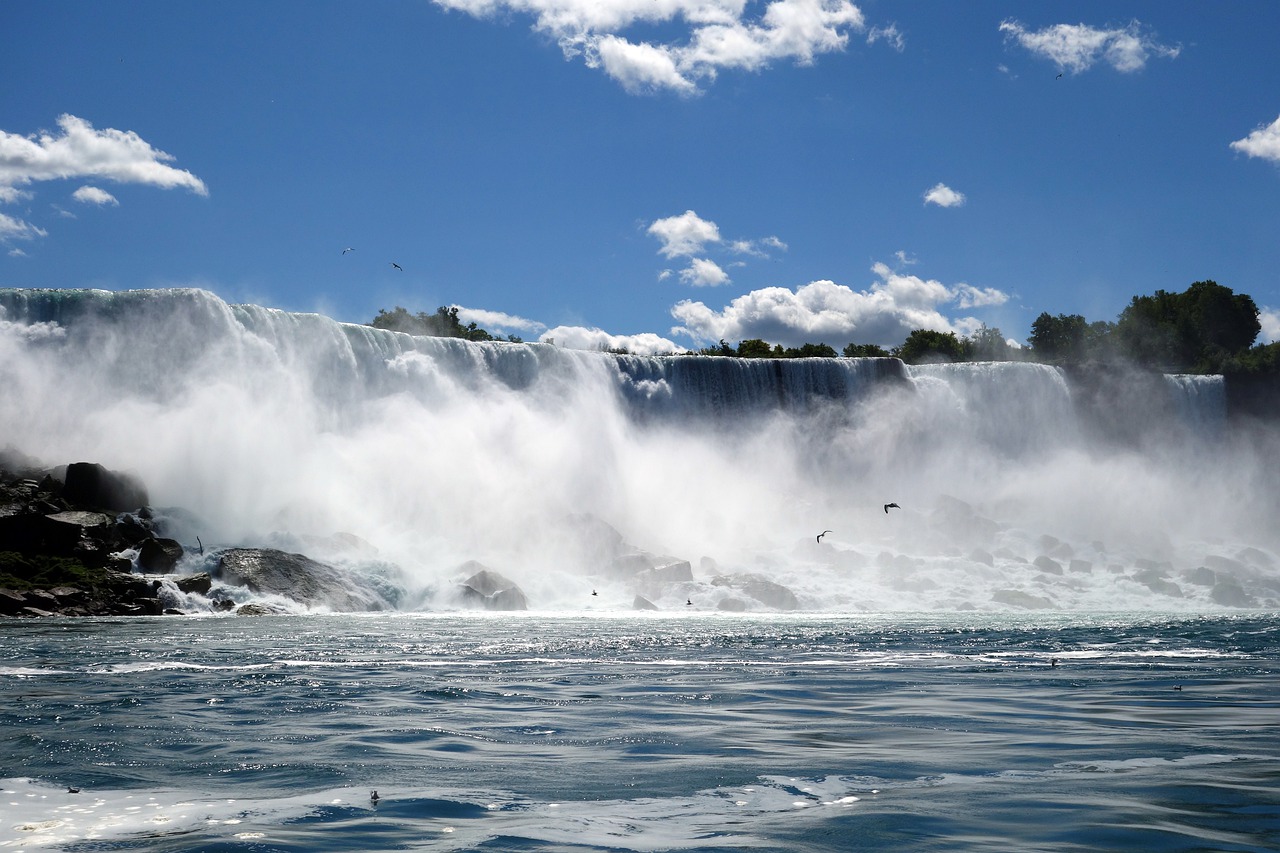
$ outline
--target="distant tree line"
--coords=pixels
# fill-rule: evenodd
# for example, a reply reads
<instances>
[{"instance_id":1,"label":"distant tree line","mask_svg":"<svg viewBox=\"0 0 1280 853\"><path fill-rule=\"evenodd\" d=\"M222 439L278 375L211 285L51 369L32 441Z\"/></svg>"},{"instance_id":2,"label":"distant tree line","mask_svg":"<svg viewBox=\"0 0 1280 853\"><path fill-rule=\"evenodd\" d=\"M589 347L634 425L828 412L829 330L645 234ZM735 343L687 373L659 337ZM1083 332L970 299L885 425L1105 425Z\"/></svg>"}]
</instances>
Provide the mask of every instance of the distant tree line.
<instances>
[{"instance_id":1,"label":"distant tree line","mask_svg":"<svg viewBox=\"0 0 1280 853\"><path fill-rule=\"evenodd\" d=\"M894 357L913 364L929 362L1030 361L1064 366L1122 360L1157 371L1199 373L1280 373L1280 343L1253 346L1261 328L1254 299L1209 280L1194 283L1181 294L1159 290L1152 296L1134 296L1115 322L1086 320L1082 315L1040 314L1033 323L1026 347L1010 346L1001 330L983 325L969 336L924 329L913 330L902 344L887 350L875 344L847 344L841 354L846 357ZM735 349L723 340L717 345L699 350L702 355L754 358L780 358L836 355L834 349L822 343L787 349L756 339L741 341Z\"/></svg>"},{"instance_id":2,"label":"distant tree line","mask_svg":"<svg viewBox=\"0 0 1280 853\"><path fill-rule=\"evenodd\" d=\"M1152 296L1135 296L1115 321L1087 321L1083 316L1042 313L1034 320L1026 347L1011 346L999 328L983 326L969 335L923 329L913 330L901 345L887 349L875 344L848 343L840 353L826 343L806 343L799 347L785 347L754 338L731 345L724 340L696 352L701 355L747 358L804 358L808 357L897 358L911 364L931 362L1029 361L1063 366L1122 361L1161 372L1259 374L1280 375L1280 343L1253 345L1261 330L1258 308L1251 297L1208 280L1196 282L1180 294L1159 290ZM455 337L475 341L503 340L521 342L515 335L497 339L473 322L463 326L456 307L440 307L435 314L413 314L398 306L390 312L381 309L370 325L411 334Z\"/></svg>"},{"instance_id":3,"label":"distant tree line","mask_svg":"<svg viewBox=\"0 0 1280 853\"><path fill-rule=\"evenodd\" d=\"M463 325L458 316L458 308L442 306L433 314L422 312L411 314L404 307L396 306L392 311L380 310L369 326L420 336L449 337L460 338L471 341L492 341L496 340L522 343L522 339L516 336L495 337L474 322Z\"/></svg>"}]
</instances>

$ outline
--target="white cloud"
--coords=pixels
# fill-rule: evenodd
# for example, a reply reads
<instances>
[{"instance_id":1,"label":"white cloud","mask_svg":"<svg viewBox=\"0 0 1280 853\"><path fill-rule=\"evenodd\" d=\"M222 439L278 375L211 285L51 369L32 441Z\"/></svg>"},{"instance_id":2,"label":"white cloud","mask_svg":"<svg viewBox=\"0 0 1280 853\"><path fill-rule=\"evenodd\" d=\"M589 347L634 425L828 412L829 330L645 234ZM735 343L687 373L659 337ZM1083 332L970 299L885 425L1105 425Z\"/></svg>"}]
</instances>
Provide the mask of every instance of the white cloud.
<instances>
[{"instance_id":1,"label":"white cloud","mask_svg":"<svg viewBox=\"0 0 1280 853\"><path fill-rule=\"evenodd\" d=\"M905 39L894 23L884 27L874 27L869 30L866 41L869 46L882 40L899 53L903 52L905 48Z\"/></svg>"},{"instance_id":2,"label":"white cloud","mask_svg":"<svg viewBox=\"0 0 1280 853\"><path fill-rule=\"evenodd\" d=\"M589 67L599 68L632 93L668 90L687 95L697 94L699 81L713 80L722 69L760 70L773 61L790 59L802 64L812 63L818 54L844 50L851 32L867 29L861 10L846 0L771 0L759 17L748 17L746 0L433 0L437 5L485 19L518 12L534 17L534 29L554 37L567 58L581 56ZM680 38L658 43L633 41L621 34L631 26L653 27L680 24ZM897 48L901 38L893 26L878 30L869 41L884 40Z\"/></svg>"},{"instance_id":3,"label":"white cloud","mask_svg":"<svg viewBox=\"0 0 1280 853\"><path fill-rule=\"evenodd\" d=\"M680 278L684 283L694 286L717 286L729 283L730 278L719 265L709 259L692 258L689 267L679 273Z\"/></svg>"},{"instance_id":4,"label":"white cloud","mask_svg":"<svg viewBox=\"0 0 1280 853\"><path fill-rule=\"evenodd\" d=\"M514 330L538 333L546 329L546 325L540 322L501 312L482 309L467 308L462 306L452 306L458 308L458 316L460 320L467 323L474 322L480 327L488 331L501 330Z\"/></svg>"},{"instance_id":5,"label":"white cloud","mask_svg":"<svg viewBox=\"0 0 1280 853\"><path fill-rule=\"evenodd\" d=\"M1273 123L1265 127L1260 127L1244 138L1231 143L1230 147L1251 156L1280 162L1280 118L1277 118Z\"/></svg>"},{"instance_id":6,"label":"white cloud","mask_svg":"<svg viewBox=\"0 0 1280 853\"><path fill-rule=\"evenodd\" d=\"M190 172L167 165L173 156L154 148L134 132L111 129L95 130L88 121L65 114L57 118L62 134L57 136L47 132L27 137L0 131L0 186L22 186L32 182L81 177L99 177L123 183L138 183L165 188L183 187L201 195L207 195L207 189L202 181Z\"/></svg>"},{"instance_id":7,"label":"white cloud","mask_svg":"<svg viewBox=\"0 0 1280 853\"><path fill-rule=\"evenodd\" d=\"M1259 319L1261 326L1260 343L1272 343L1280 341L1280 309L1262 308L1259 312Z\"/></svg>"},{"instance_id":8,"label":"white cloud","mask_svg":"<svg viewBox=\"0 0 1280 853\"><path fill-rule=\"evenodd\" d=\"M701 218L692 210L687 210L684 214L657 220L650 225L647 232L661 240L663 245L659 252L668 258L684 256L691 256L701 251L707 243L718 243L721 239L718 227L715 223Z\"/></svg>"},{"instance_id":9,"label":"white cloud","mask_svg":"<svg viewBox=\"0 0 1280 853\"><path fill-rule=\"evenodd\" d=\"M1101 60L1121 72L1132 72L1143 69L1149 57L1177 58L1182 48L1162 45L1142 32L1140 23L1134 20L1124 28L1100 29L1083 24L1056 24L1037 31L1028 31L1021 23L1010 19L1002 22L998 27L1006 36L1031 52L1050 59L1062 70L1077 74L1087 70Z\"/></svg>"},{"instance_id":10,"label":"white cloud","mask_svg":"<svg viewBox=\"0 0 1280 853\"><path fill-rule=\"evenodd\" d=\"M590 350L615 350L624 349L633 354L642 355L651 355L685 351L685 347L653 333L643 333L632 335L612 335L600 329L574 326L559 326L548 330L540 336L540 340L571 349Z\"/></svg>"},{"instance_id":11,"label":"white cloud","mask_svg":"<svg viewBox=\"0 0 1280 853\"><path fill-rule=\"evenodd\" d=\"M9 250L7 254L11 257L25 257L27 256L26 252L19 248L16 247Z\"/></svg>"},{"instance_id":12,"label":"white cloud","mask_svg":"<svg viewBox=\"0 0 1280 853\"><path fill-rule=\"evenodd\" d=\"M23 191L11 186L0 185L0 203L12 203L33 198L33 194L29 192Z\"/></svg>"},{"instance_id":13,"label":"white cloud","mask_svg":"<svg viewBox=\"0 0 1280 853\"><path fill-rule=\"evenodd\" d=\"M1004 302L1008 296L994 289L980 289L964 284L949 287L939 282L896 272L880 262L871 267L879 279L863 292L826 280L812 282L793 290L779 286L757 290L736 298L719 312L700 302L685 300L672 307L672 314L682 325L672 328L672 334L686 335L698 342L760 338L771 343L795 346L808 342L824 342L838 347L850 342L879 344L886 347L899 345L915 328L967 334L981 325L974 317L948 317L940 310L951 305L961 310Z\"/></svg>"},{"instance_id":14,"label":"white cloud","mask_svg":"<svg viewBox=\"0 0 1280 853\"><path fill-rule=\"evenodd\" d=\"M7 241L16 239L27 240L32 240L38 237L46 237L48 232L27 222L0 213L0 241Z\"/></svg>"},{"instance_id":15,"label":"white cloud","mask_svg":"<svg viewBox=\"0 0 1280 853\"><path fill-rule=\"evenodd\" d=\"M87 185L79 188L72 195L73 199L80 202L88 204L105 205L109 204L114 206L118 206L119 202L113 195L99 188Z\"/></svg>"},{"instance_id":16,"label":"white cloud","mask_svg":"<svg viewBox=\"0 0 1280 853\"><path fill-rule=\"evenodd\" d=\"M966 197L963 193L956 191L941 182L925 192L923 197L925 204L934 204L945 208L962 206L966 202Z\"/></svg>"}]
</instances>

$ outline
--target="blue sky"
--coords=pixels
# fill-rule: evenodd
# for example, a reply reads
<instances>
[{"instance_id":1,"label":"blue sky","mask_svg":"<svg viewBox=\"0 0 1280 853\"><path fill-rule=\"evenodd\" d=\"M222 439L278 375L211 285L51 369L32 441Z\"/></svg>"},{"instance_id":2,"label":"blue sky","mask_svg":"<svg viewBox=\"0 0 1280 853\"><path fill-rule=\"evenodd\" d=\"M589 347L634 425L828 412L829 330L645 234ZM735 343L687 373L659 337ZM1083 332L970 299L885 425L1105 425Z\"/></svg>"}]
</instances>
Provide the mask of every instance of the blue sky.
<instances>
[{"instance_id":1,"label":"blue sky","mask_svg":"<svg viewBox=\"0 0 1280 853\"><path fill-rule=\"evenodd\" d=\"M453 305L491 331L585 347L608 345L653 351L760 337L775 343L900 343L913 327L968 332L983 322L1022 342L1040 311L1113 321L1133 296L1209 279L1252 296L1263 311L1264 341L1280 336L1280 2L842 2L838 0L389 0L377 2L10 2L0 12L0 287L205 287L225 298L367 323L380 308Z\"/></svg>"}]
</instances>

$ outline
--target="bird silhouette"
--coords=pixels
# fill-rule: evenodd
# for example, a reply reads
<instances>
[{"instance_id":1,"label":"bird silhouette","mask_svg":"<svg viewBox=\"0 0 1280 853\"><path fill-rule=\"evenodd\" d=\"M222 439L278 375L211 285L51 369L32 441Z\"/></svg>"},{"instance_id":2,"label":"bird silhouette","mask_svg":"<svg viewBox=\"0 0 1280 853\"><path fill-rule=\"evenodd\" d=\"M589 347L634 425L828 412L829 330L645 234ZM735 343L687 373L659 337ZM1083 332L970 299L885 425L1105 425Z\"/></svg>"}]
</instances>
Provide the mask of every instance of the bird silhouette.
<instances>
[{"instance_id":1,"label":"bird silhouette","mask_svg":"<svg viewBox=\"0 0 1280 853\"><path fill-rule=\"evenodd\" d=\"M692 604L691 600L687 598L686 602L686 606L691 606Z\"/></svg>"},{"instance_id":2,"label":"bird silhouette","mask_svg":"<svg viewBox=\"0 0 1280 853\"><path fill-rule=\"evenodd\" d=\"M370 801L376 805L381 798L376 790L372 790L370 797Z\"/></svg>"},{"instance_id":3,"label":"bird silhouette","mask_svg":"<svg viewBox=\"0 0 1280 853\"><path fill-rule=\"evenodd\" d=\"M820 543L821 539L827 534L834 531L829 530L825 530L816 536L816 541Z\"/></svg>"},{"instance_id":4,"label":"bird silhouette","mask_svg":"<svg viewBox=\"0 0 1280 853\"><path fill-rule=\"evenodd\" d=\"M347 247L342 250L342 254L344 255L354 250L352 247Z\"/></svg>"},{"instance_id":5,"label":"bird silhouette","mask_svg":"<svg viewBox=\"0 0 1280 853\"><path fill-rule=\"evenodd\" d=\"M593 596L597 596L598 594L599 593L595 590L593 590L591 594Z\"/></svg>"},{"instance_id":6,"label":"bird silhouette","mask_svg":"<svg viewBox=\"0 0 1280 853\"><path fill-rule=\"evenodd\" d=\"M1059 72L1061 73L1058 73L1055 79L1059 79L1063 77L1063 73Z\"/></svg>"},{"instance_id":7,"label":"bird silhouette","mask_svg":"<svg viewBox=\"0 0 1280 853\"><path fill-rule=\"evenodd\" d=\"M398 264L394 262L391 262L390 265L395 269L403 272L403 268Z\"/></svg>"},{"instance_id":8,"label":"bird silhouette","mask_svg":"<svg viewBox=\"0 0 1280 853\"><path fill-rule=\"evenodd\" d=\"M890 508L902 508L898 504L894 503L889 503L884 505L884 511L887 515Z\"/></svg>"},{"instance_id":9,"label":"bird silhouette","mask_svg":"<svg viewBox=\"0 0 1280 853\"><path fill-rule=\"evenodd\" d=\"M67 792L73 794L79 793L81 789L74 787L68 787Z\"/></svg>"}]
</instances>

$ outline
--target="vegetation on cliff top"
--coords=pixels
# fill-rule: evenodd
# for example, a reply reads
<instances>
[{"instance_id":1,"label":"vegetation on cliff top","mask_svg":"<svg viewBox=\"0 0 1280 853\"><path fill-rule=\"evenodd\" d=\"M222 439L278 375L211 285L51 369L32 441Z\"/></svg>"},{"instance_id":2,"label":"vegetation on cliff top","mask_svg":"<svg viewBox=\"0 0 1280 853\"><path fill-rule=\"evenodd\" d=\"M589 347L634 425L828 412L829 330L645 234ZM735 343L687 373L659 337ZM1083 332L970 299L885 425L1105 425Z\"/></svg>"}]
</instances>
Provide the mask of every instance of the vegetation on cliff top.
<instances>
[{"instance_id":1,"label":"vegetation on cliff top","mask_svg":"<svg viewBox=\"0 0 1280 853\"><path fill-rule=\"evenodd\" d=\"M924 329L913 330L901 344L888 350L876 344L848 343L839 354L845 357L897 357L908 363L995 361L1029 361L1063 366L1123 361L1148 369L1174 373L1280 375L1280 343L1253 345L1261 329L1258 309L1252 298L1210 280L1195 282L1180 294L1159 290L1150 296L1135 296L1115 321L1088 321L1084 316L1042 313L1035 320L1025 346L1012 345L998 328L983 326L968 335ZM458 307L439 307L435 314L411 314L399 305L390 312L381 309L370 325L417 335L446 336L475 341L503 340L521 342L517 337L496 338L473 322L464 326L458 318ZM749 338L732 345L722 339L716 344L696 351L699 355L750 358L837 357L837 350L825 343L806 343L797 348Z\"/></svg>"}]
</instances>

